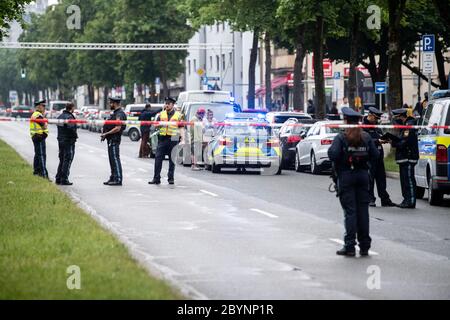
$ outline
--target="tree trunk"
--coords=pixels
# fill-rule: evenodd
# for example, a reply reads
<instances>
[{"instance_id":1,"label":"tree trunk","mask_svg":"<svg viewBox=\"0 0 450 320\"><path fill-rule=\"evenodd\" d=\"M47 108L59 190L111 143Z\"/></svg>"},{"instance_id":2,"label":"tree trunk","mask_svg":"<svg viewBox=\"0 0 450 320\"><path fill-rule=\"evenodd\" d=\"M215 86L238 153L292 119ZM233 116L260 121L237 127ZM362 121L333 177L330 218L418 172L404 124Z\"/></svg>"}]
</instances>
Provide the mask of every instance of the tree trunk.
<instances>
[{"instance_id":1,"label":"tree trunk","mask_svg":"<svg viewBox=\"0 0 450 320\"><path fill-rule=\"evenodd\" d=\"M440 89L446 89L448 88L448 84L447 75L445 71L445 59L443 55L443 49L444 51L441 41L438 39L436 39L436 46L435 50L436 62L437 65L440 84Z\"/></svg>"},{"instance_id":2,"label":"tree trunk","mask_svg":"<svg viewBox=\"0 0 450 320\"><path fill-rule=\"evenodd\" d=\"M389 48L388 52L389 60L388 64L389 72L388 109L402 108L403 103L402 70L402 59L403 51L400 45L401 29L400 23L404 12L406 0L389 0Z\"/></svg>"},{"instance_id":3,"label":"tree trunk","mask_svg":"<svg viewBox=\"0 0 450 320\"><path fill-rule=\"evenodd\" d=\"M163 96L165 97L169 97L170 94L167 82L168 81L167 72L166 56L164 51L159 51L160 63L161 82L163 87Z\"/></svg>"},{"instance_id":4,"label":"tree trunk","mask_svg":"<svg viewBox=\"0 0 450 320\"><path fill-rule=\"evenodd\" d=\"M325 88L323 68L323 59L324 55L323 50L324 26L324 19L321 15L317 17L316 25L314 47L314 70L315 92L315 113L317 119L323 119L325 115Z\"/></svg>"},{"instance_id":5,"label":"tree trunk","mask_svg":"<svg viewBox=\"0 0 450 320\"><path fill-rule=\"evenodd\" d=\"M104 89L103 94L103 98L104 108L105 110L108 109L108 98L109 90L107 86L105 86Z\"/></svg>"},{"instance_id":6,"label":"tree trunk","mask_svg":"<svg viewBox=\"0 0 450 320\"><path fill-rule=\"evenodd\" d=\"M357 68L359 64L358 53L359 35L360 13L355 13L353 17L351 36L350 55L349 79L348 86L349 91L348 93L349 103L351 108L356 109L355 100L357 93L356 94L358 84L357 77Z\"/></svg>"},{"instance_id":7,"label":"tree trunk","mask_svg":"<svg viewBox=\"0 0 450 320\"><path fill-rule=\"evenodd\" d=\"M304 95L303 72L303 64L306 54L304 43L305 31L305 26L300 26L297 31L296 46L296 52L294 68L294 77L293 100L294 111L304 111L304 113L308 113L305 106Z\"/></svg>"},{"instance_id":8,"label":"tree trunk","mask_svg":"<svg viewBox=\"0 0 450 320\"><path fill-rule=\"evenodd\" d=\"M265 46L265 90L266 88L265 97L265 105L267 110L271 110L272 102L272 88L271 77L272 65L271 44L270 36L266 31L264 40Z\"/></svg>"},{"instance_id":9,"label":"tree trunk","mask_svg":"<svg viewBox=\"0 0 450 320\"><path fill-rule=\"evenodd\" d=\"M88 104L92 105L95 104L94 97L94 87L90 84L88 84ZM61 96L61 91L60 94Z\"/></svg>"},{"instance_id":10,"label":"tree trunk","mask_svg":"<svg viewBox=\"0 0 450 320\"><path fill-rule=\"evenodd\" d=\"M250 55L249 70L249 78L248 101L248 108L250 109L254 109L255 107L255 91L256 75L255 75L257 59L258 50L259 30L255 28L253 35L253 41Z\"/></svg>"}]
</instances>

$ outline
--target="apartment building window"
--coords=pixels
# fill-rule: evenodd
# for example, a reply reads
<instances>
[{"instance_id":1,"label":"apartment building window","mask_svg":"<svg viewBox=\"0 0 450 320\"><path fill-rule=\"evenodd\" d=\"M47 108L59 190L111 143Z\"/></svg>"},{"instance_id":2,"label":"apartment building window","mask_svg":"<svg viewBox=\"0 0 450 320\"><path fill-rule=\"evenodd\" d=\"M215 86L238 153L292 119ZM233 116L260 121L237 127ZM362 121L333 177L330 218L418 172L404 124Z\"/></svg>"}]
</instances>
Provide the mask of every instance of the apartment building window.
<instances>
[{"instance_id":1,"label":"apartment building window","mask_svg":"<svg viewBox=\"0 0 450 320\"><path fill-rule=\"evenodd\" d=\"M224 71L226 68L226 61L225 54L222 54L222 70Z\"/></svg>"},{"instance_id":2,"label":"apartment building window","mask_svg":"<svg viewBox=\"0 0 450 320\"><path fill-rule=\"evenodd\" d=\"M213 68L213 58L211 55L209 58L210 62L209 67L210 65L209 69L212 70Z\"/></svg>"},{"instance_id":3,"label":"apartment building window","mask_svg":"<svg viewBox=\"0 0 450 320\"><path fill-rule=\"evenodd\" d=\"M216 23L216 31L219 32L219 23Z\"/></svg>"},{"instance_id":4,"label":"apartment building window","mask_svg":"<svg viewBox=\"0 0 450 320\"><path fill-rule=\"evenodd\" d=\"M191 75L191 62L192 61L188 60L188 74Z\"/></svg>"},{"instance_id":5,"label":"apartment building window","mask_svg":"<svg viewBox=\"0 0 450 320\"><path fill-rule=\"evenodd\" d=\"M220 70L220 59L219 55L216 55L216 71L219 72Z\"/></svg>"},{"instance_id":6,"label":"apartment building window","mask_svg":"<svg viewBox=\"0 0 450 320\"><path fill-rule=\"evenodd\" d=\"M233 52L230 52L229 55L230 66L234 65L233 64Z\"/></svg>"},{"instance_id":7,"label":"apartment building window","mask_svg":"<svg viewBox=\"0 0 450 320\"><path fill-rule=\"evenodd\" d=\"M197 72L197 62L195 58L193 61L193 64L194 72Z\"/></svg>"}]
</instances>

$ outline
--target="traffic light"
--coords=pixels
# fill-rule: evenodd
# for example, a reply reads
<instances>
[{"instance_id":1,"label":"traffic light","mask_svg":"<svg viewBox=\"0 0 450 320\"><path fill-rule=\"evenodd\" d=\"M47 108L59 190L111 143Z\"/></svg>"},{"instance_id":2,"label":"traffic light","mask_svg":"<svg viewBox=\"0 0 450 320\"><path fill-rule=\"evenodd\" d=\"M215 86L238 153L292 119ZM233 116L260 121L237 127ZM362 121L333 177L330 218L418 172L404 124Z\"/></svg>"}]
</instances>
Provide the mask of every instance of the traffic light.
<instances>
[{"instance_id":1,"label":"traffic light","mask_svg":"<svg viewBox=\"0 0 450 320\"><path fill-rule=\"evenodd\" d=\"M21 77L22 79L26 78L26 70L27 69L23 68L21 70Z\"/></svg>"}]
</instances>

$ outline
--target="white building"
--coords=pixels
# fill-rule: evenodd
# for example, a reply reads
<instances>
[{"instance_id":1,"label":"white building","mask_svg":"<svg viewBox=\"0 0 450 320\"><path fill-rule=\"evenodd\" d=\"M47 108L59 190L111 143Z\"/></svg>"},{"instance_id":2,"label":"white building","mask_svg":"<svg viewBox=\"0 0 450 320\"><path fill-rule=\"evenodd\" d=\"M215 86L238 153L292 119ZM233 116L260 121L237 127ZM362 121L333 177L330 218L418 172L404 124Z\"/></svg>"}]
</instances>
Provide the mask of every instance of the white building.
<instances>
[{"instance_id":1,"label":"white building","mask_svg":"<svg viewBox=\"0 0 450 320\"><path fill-rule=\"evenodd\" d=\"M209 79L207 82L210 88L220 88L220 90L233 92L236 100L243 108L247 108L248 78L249 61L253 35L252 32L233 32L229 24L225 23L217 23L214 25L201 27L200 29L188 43L193 45L202 43L213 44L218 44L215 48L209 49L193 50L189 50L186 60L185 85L186 90L199 90L203 89L205 84L205 77ZM260 86L261 76L260 60L258 54L258 62L256 68L256 87ZM231 49L223 49L220 45L224 47L234 43L235 52Z\"/></svg>"}]
</instances>

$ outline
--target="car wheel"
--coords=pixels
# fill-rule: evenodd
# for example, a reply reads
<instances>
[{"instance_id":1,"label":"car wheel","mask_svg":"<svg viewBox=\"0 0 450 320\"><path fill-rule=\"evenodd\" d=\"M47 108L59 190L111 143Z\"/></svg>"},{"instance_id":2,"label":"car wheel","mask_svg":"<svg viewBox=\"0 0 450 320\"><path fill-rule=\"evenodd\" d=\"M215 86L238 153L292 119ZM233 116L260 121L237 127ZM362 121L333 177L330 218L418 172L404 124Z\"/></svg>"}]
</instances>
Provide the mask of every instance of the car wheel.
<instances>
[{"instance_id":1,"label":"car wheel","mask_svg":"<svg viewBox=\"0 0 450 320\"><path fill-rule=\"evenodd\" d=\"M295 171L298 172L303 172L303 168L300 164L300 161L298 151L296 151L295 160Z\"/></svg>"},{"instance_id":2,"label":"car wheel","mask_svg":"<svg viewBox=\"0 0 450 320\"><path fill-rule=\"evenodd\" d=\"M219 165L215 164L215 163L213 160L211 167L212 174L213 173L220 173L221 171L221 167Z\"/></svg>"},{"instance_id":3,"label":"car wheel","mask_svg":"<svg viewBox=\"0 0 450 320\"><path fill-rule=\"evenodd\" d=\"M277 170L276 175L281 175L282 173L282 167L280 164L278 171Z\"/></svg>"},{"instance_id":4,"label":"car wheel","mask_svg":"<svg viewBox=\"0 0 450 320\"><path fill-rule=\"evenodd\" d=\"M416 190L416 198L419 199L423 199L425 192L426 189L421 187L417 187Z\"/></svg>"},{"instance_id":5,"label":"car wheel","mask_svg":"<svg viewBox=\"0 0 450 320\"><path fill-rule=\"evenodd\" d=\"M129 136L130 140L136 142L134 141L139 141L140 139L140 134L138 130L136 129L131 129L129 132Z\"/></svg>"},{"instance_id":6,"label":"car wheel","mask_svg":"<svg viewBox=\"0 0 450 320\"><path fill-rule=\"evenodd\" d=\"M311 173L317 175L315 174L319 174L321 170L320 171L320 167L317 164L315 154L313 151L311 154L311 159L310 157L311 163Z\"/></svg>"},{"instance_id":7,"label":"car wheel","mask_svg":"<svg viewBox=\"0 0 450 320\"><path fill-rule=\"evenodd\" d=\"M437 206L441 204L443 199L443 193L438 191L438 190L433 189L432 183L432 179L433 178L429 177L428 182L428 201L431 206Z\"/></svg>"}]
</instances>

